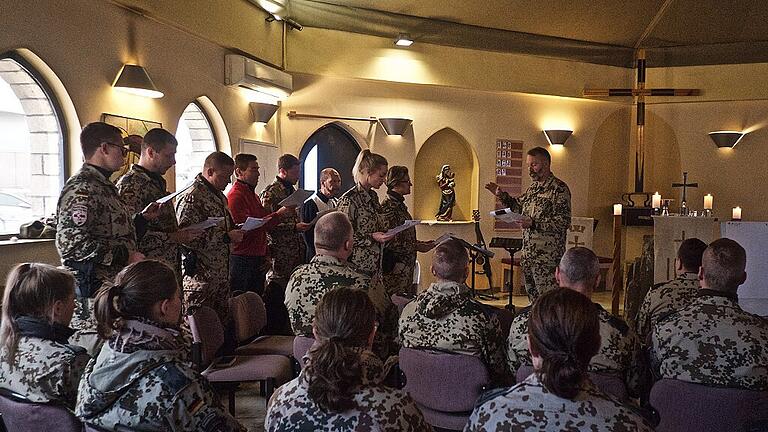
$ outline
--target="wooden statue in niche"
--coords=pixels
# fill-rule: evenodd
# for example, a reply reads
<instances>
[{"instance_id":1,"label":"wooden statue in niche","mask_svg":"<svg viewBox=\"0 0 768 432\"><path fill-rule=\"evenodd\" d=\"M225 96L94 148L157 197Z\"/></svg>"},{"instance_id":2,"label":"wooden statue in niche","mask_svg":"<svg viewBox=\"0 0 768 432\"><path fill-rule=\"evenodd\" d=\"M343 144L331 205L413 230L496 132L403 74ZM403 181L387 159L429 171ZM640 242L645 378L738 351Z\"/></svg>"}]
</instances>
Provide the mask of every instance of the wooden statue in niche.
<instances>
[{"instance_id":1,"label":"wooden statue in niche","mask_svg":"<svg viewBox=\"0 0 768 432\"><path fill-rule=\"evenodd\" d=\"M441 192L441 198L438 212L435 216L438 221L452 221L452 212L456 202L455 189L455 174L451 169L450 165L447 164L442 166L440 173L437 175L436 179Z\"/></svg>"}]
</instances>

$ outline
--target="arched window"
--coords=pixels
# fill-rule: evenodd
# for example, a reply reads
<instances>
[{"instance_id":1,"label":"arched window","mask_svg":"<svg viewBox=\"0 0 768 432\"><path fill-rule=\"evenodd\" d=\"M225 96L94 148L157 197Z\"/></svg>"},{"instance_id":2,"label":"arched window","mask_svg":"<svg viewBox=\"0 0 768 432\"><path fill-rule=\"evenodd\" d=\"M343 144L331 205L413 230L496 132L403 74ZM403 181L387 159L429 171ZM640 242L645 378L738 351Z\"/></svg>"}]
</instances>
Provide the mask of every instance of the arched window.
<instances>
[{"instance_id":1,"label":"arched window","mask_svg":"<svg viewBox=\"0 0 768 432\"><path fill-rule=\"evenodd\" d=\"M352 135L340 125L334 123L330 123L315 131L305 143L300 153L299 158L301 162L301 187L308 190L317 190L320 171L327 167L335 168L340 173L342 180L341 193L355 185L352 175L352 170L356 158L361 149L358 143Z\"/></svg>"},{"instance_id":2,"label":"arched window","mask_svg":"<svg viewBox=\"0 0 768 432\"><path fill-rule=\"evenodd\" d=\"M64 182L63 141L64 133L57 104L47 86L32 68L17 54L0 55L0 132L0 158L3 162L3 167L0 171L0 235L17 234L21 224L40 218L53 215L56 210L58 196Z\"/></svg>"},{"instance_id":3,"label":"arched window","mask_svg":"<svg viewBox=\"0 0 768 432\"><path fill-rule=\"evenodd\" d=\"M216 151L217 147L210 123L205 113L197 103L192 102L185 109L178 124L176 135L178 142L175 171L176 189L183 187L193 180L196 175L201 172L205 158L212 152Z\"/></svg>"}]
</instances>

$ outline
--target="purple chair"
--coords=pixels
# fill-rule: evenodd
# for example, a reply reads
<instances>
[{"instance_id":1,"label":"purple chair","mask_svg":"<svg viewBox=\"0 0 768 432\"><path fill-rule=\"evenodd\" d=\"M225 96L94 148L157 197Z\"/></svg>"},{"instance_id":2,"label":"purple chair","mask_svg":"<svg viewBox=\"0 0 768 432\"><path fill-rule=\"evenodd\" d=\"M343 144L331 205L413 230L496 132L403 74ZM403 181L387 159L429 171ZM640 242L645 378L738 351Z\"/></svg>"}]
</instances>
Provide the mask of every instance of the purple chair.
<instances>
[{"instance_id":1,"label":"purple chair","mask_svg":"<svg viewBox=\"0 0 768 432\"><path fill-rule=\"evenodd\" d=\"M293 357L303 369L305 364L304 357L315 342L314 338L303 336L296 336L294 340L293 349Z\"/></svg>"},{"instance_id":2,"label":"purple chair","mask_svg":"<svg viewBox=\"0 0 768 432\"><path fill-rule=\"evenodd\" d=\"M653 385L650 396L650 403L658 412L661 420L655 431L662 432L691 431L709 432L732 431L737 432L768 431L768 391L757 391L738 389L712 387L670 379L662 379Z\"/></svg>"},{"instance_id":3,"label":"purple chair","mask_svg":"<svg viewBox=\"0 0 768 432\"><path fill-rule=\"evenodd\" d=\"M614 397L621 401L627 401L629 397L626 387L622 379L615 375L604 373L592 372L588 372L589 377L595 386L605 393ZM533 366L528 365L523 365L516 371L516 382L521 382L534 372Z\"/></svg>"},{"instance_id":4,"label":"purple chair","mask_svg":"<svg viewBox=\"0 0 768 432\"><path fill-rule=\"evenodd\" d=\"M235 325L235 332L238 344L235 353L239 355L282 355L290 358L293 353L293 336L274 335L258 336L267 324L265 305L260 296L253 292L247 292L230 299L229 303Z\"/></svg>"},{"instance_id":5,"label":"purple chair","mask_svg":"<svg viewBox=\"0 0 768 432\"><path fill-rule=\"evenodd\" d=\"M392 294L390 298L391 298L392 303L396 305L399 314L401 314L406 305L412 301L413 301L413 298L410 298L396 294Z\"/></svg>"},{"instance_id":6,"label":"purple chair","mask_svg":"<svg viewBox=\"0 0 768 432\"><path fill-rule=\"evenodd\" d=\"M226 364L216 365L222 358L217 358L216 354L224 342L224 330L215 312L209 308L204 306L199 308L197 312L187 318L193 337L193 350L200 353L193 357L199 357L198 364L202 374L212 383L224 389L228 393L229 407L230 412L234 415L235 407L235 391L239 383L246 382L259 382L268 401L277 385L287 382L292 376L291 362L288 357L281 355L258 355L250 356L240 355L234 356L233 361Z\"/></svg>"},{"instance_id":7,"label":"purple chair","mask_svg":"<svg viewBox=\"0 0 768 432\"><path fill-rule=\"evenodd\" d=\"M2 420L8 431L45 431L70 432L80 432L84 429L79 419L67 408L53 403L34 403L15 393L4 389L0 389L0 413L2 413Z\"/></svg>"},{"instance_id":8,"label":"purple chair","mask_svg":"<svg viewBox=\"0 0 768 432\"><path fill-rule=\"evenodd\" d=\"M490 375L481 359L473 356L425 349L402 348L399 353L399 366L406 378L405 389L415 401L429 424L435 427L453 430L462 430L468 421L477 399L490 383Z\"/></svg>"}]
</instances>

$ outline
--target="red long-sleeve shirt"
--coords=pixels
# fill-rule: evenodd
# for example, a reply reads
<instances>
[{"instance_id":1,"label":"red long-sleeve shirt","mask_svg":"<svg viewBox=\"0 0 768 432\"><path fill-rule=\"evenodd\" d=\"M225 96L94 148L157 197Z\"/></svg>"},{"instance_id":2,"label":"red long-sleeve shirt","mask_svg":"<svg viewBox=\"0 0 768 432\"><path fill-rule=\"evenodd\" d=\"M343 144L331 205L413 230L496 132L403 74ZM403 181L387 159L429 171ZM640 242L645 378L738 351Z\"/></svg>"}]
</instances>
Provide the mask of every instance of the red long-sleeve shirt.
<instances>
[{"instance_id":1,"label":"red long-sleeve shirt","mask_svg":"<svg viewBox=\"0 0 768 432\"><path fill-rule=\"evenodd\" d=\"M244 240L234 245L233 254L241 256L263 256L267 255L268 249L266 235L267 231L279 223L280 217L268 212L263 206L253 187L247 183L237 179L228 193L228 206L233 219L236 224L243 223L249 217L263 218L272 215L272 219L263 226L259 228L245 233Z\"/></svg>"}]
</instances>

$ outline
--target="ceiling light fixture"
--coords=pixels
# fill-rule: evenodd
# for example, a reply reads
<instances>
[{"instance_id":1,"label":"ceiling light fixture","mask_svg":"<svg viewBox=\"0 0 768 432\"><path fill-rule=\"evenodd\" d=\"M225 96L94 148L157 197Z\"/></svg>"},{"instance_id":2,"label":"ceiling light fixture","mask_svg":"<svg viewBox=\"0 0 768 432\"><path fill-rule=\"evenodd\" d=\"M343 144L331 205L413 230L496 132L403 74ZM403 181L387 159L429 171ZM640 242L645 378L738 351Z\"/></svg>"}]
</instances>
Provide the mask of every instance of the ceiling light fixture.
<instances>
[{"instance_id":1,"label":"ceiling light fixture","mask_svg":"<svg viewBox=\"0 0 768 432\"><path fill-rule=\"evenodd\" d=\"M408 47L412 45L414 41L413 41L408 33L399 33L399 34L395 41L395 45L403 47Z\"/></svg>"},{"instance_id":2,"label":"ceiling light fixture","mask_svg":"<svg viewBox=\"0 0 768 432\"><path fill-rule=\"evenodd\" d=\"M713 131L708 134L709 136L718 148L733 148L742 138L745 134L744 132L734 131Z\"/></svg>"},{"instance_id":3,"label":"ceiling light fixture","mask_svg":"<svg viewBox=\"0 0 768 432\"><path fill-rule=\"evenodd\" d=\"M568 130L543 130L544 133L549 144L553 146L563 146L574 131Z\"/></svg>"},{"instance_id":4,"label":"ceiling light fixture","mask_svg":"<svg viewBox=\"0 0 768 432\"><path fill-rule=\"evenodd\" d=\"M113 87L118 90L136 95L152 98L160 98L164 96L162 92L158 90L149 76L146 70L141 66L129 64L124 64L113 83Z\"/></svg>"}]
</instances>

